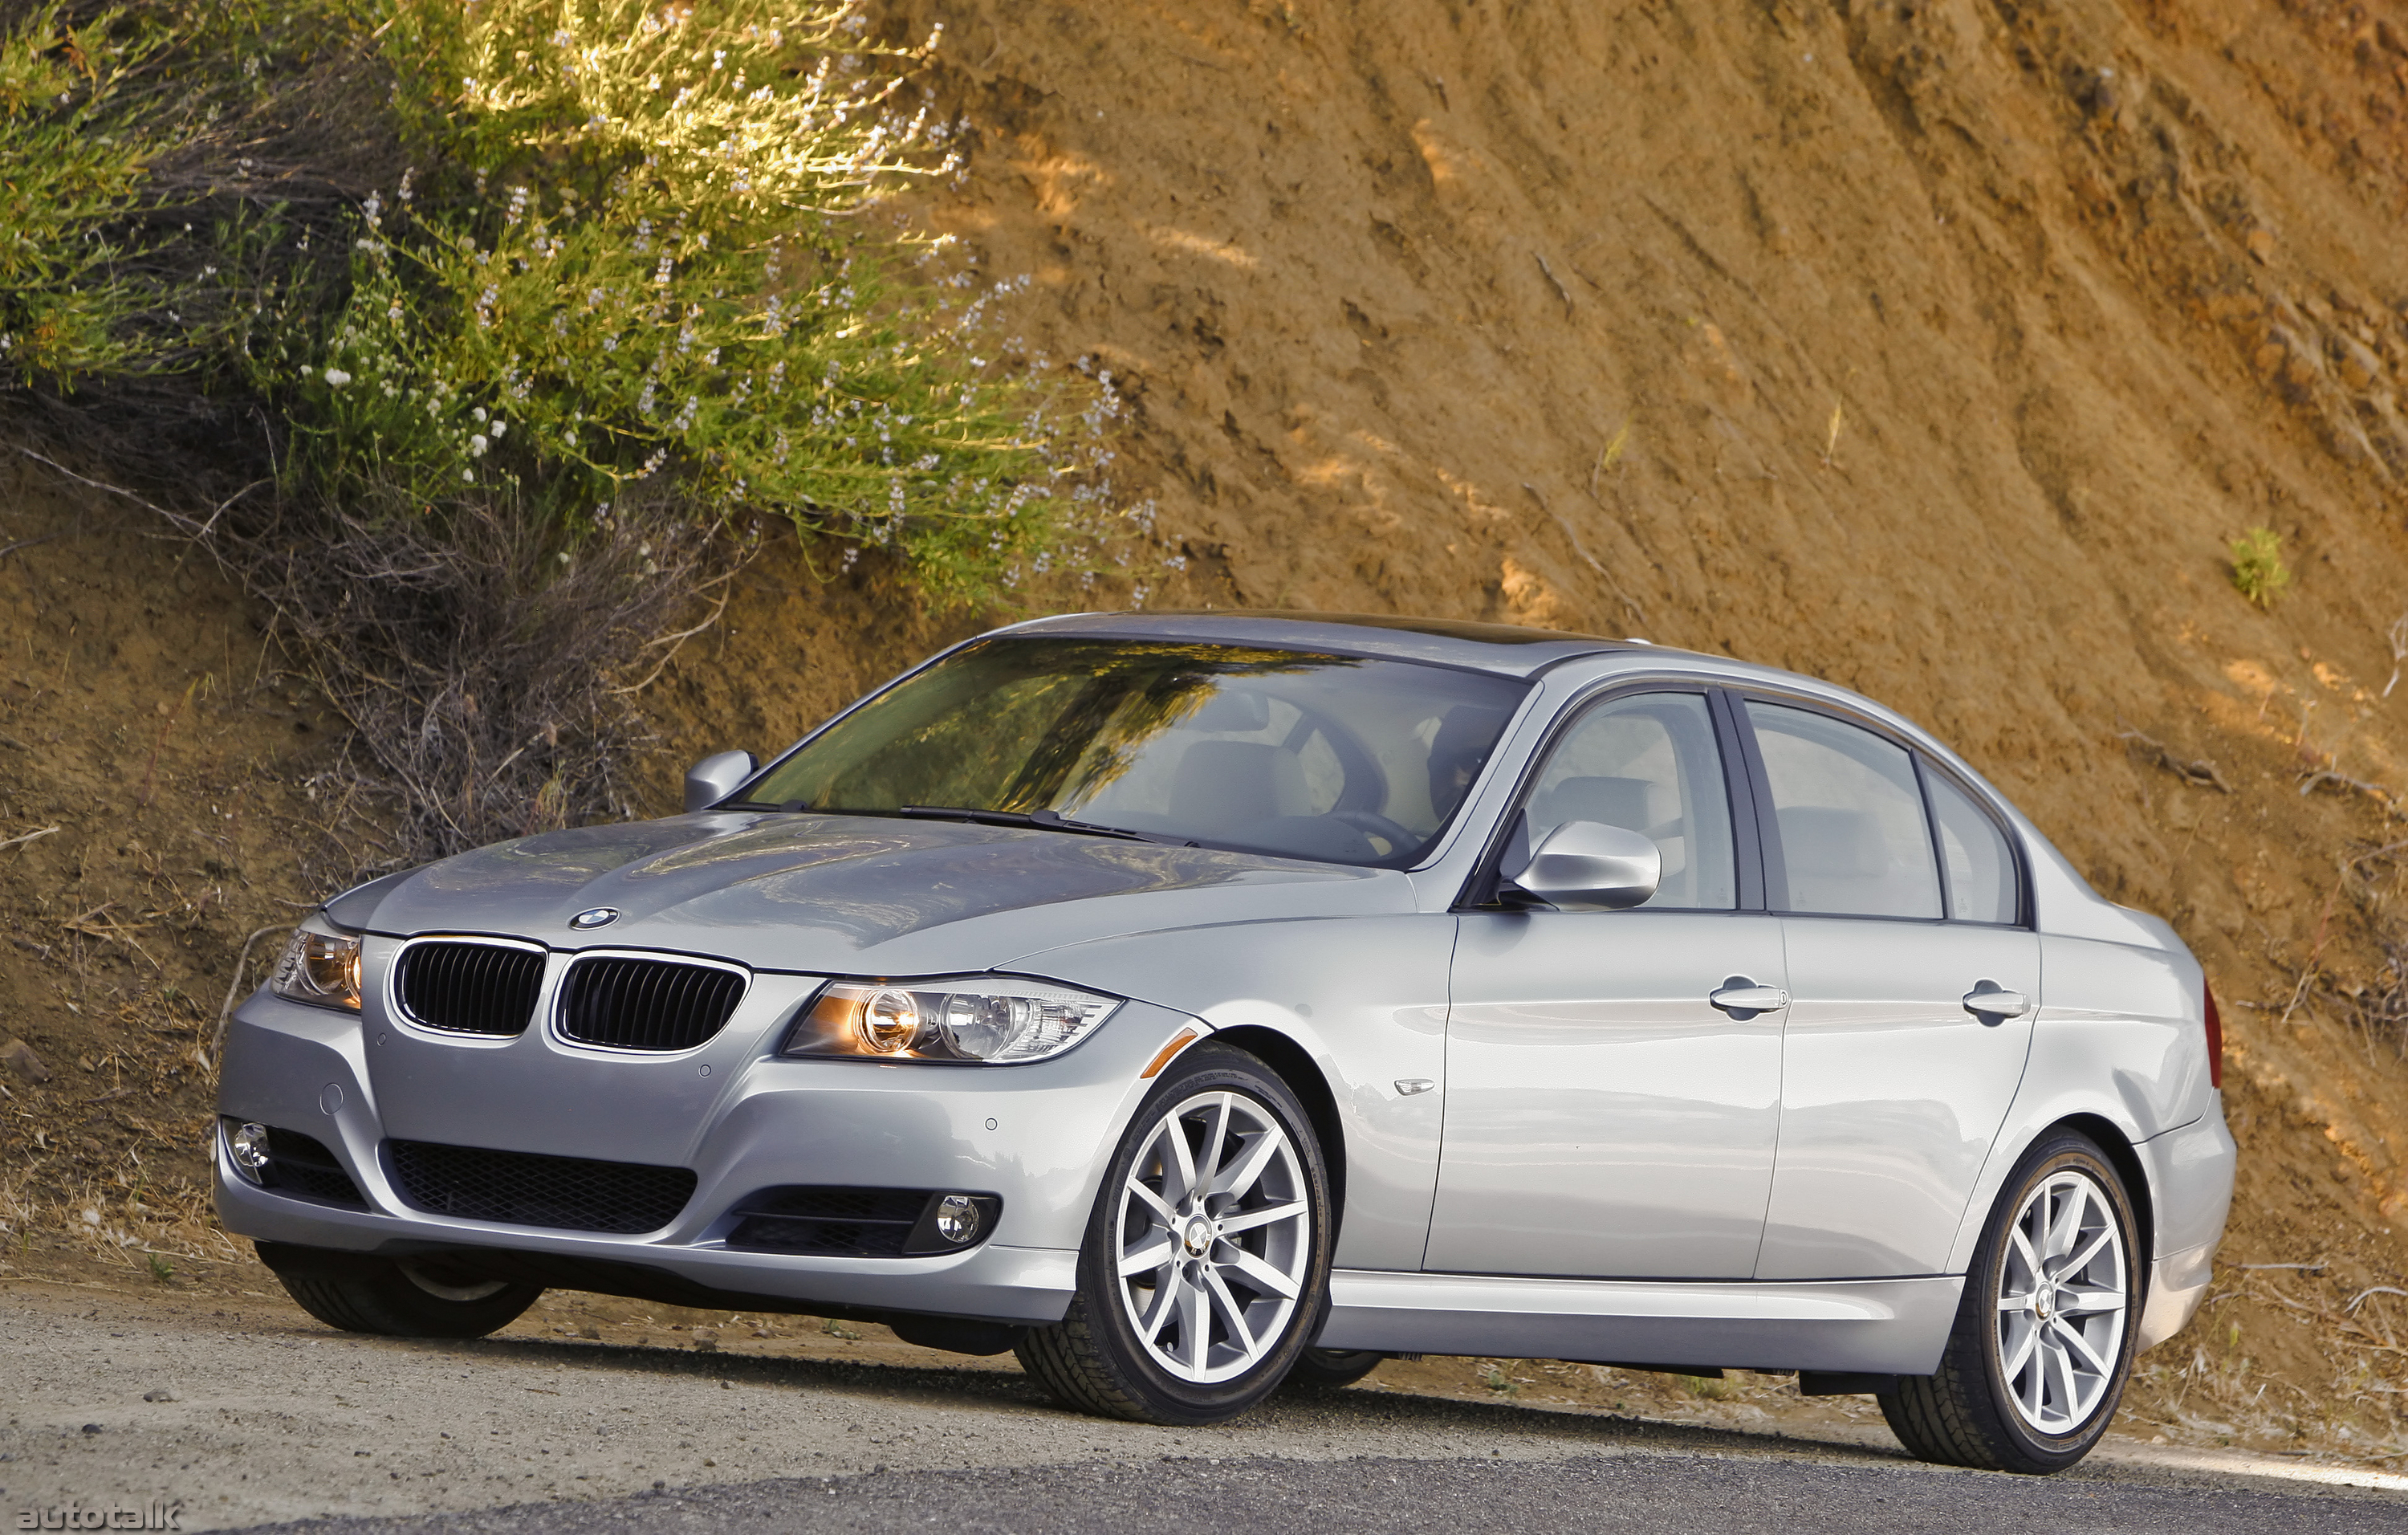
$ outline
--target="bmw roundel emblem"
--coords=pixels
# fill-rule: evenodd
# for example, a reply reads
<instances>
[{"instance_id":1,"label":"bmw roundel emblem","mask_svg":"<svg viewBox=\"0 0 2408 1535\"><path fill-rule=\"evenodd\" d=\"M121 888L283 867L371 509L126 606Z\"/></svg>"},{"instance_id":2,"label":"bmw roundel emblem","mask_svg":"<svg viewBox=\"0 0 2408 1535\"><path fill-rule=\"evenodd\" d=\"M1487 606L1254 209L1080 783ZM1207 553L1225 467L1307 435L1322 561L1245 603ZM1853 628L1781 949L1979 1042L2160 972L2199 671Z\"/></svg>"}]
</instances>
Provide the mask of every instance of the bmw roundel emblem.
<instances>
[{"instance_id":1,"label":"bmw roundel emblem","mask_svg":"<svg viewBox=\"0 0 2408 1535\"><path fill-rule=\"evenodd\" d=\"M616 920L620 913L616 908L595 908L579 913L570 919L569 926L579 929L593 929L606 925Z\"/></svg>"}]
</instances>

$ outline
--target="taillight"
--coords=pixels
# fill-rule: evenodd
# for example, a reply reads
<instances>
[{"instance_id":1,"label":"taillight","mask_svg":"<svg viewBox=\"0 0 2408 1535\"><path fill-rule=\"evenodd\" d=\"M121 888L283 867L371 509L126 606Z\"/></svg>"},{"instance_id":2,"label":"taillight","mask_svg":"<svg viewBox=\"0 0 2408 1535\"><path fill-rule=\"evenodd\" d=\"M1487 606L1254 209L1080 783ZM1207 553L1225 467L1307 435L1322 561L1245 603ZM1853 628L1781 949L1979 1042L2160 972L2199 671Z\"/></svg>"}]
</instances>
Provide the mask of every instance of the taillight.
<instances>
[{"instance_id":1,"label":"taillight","mask_svg":"<svg viewBox=\"0 0 2408 1535\"><path fill-rule=\"evenodd\" d=\"M2223 1033L2219 1011L2212 990L2203 986L2205 997L2205 1031L2212 1087L2220 1089L2223 1072Z\"/></svg>"}]
</instances>

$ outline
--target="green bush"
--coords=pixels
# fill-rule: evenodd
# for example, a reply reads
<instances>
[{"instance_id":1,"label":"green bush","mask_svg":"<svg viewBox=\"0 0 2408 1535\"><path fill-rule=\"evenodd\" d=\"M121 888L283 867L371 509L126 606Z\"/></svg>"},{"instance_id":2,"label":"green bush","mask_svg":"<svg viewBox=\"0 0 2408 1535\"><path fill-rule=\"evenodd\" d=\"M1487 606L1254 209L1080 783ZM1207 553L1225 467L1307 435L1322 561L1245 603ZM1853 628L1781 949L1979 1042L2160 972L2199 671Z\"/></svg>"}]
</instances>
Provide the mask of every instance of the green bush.
<instances>
[{"instance_id":1,"label":"green bush","mask_svg":"<svg viewBox=\"0 0 2408 1535\"><path fill-rule=\"evenodd\" d=\"M79 28L65 23L56 6L46 6L0 38L0 369L25 384L41 379L66 389L93 374L122 374L153 365L150 349L124 320L138 301L135 284L115 275L130 251L109 232L137 203L145 179L142 165L156 147L110 108L131 75L157 53L165 40L156 27L120 30L113 16Z\"/></svg>"},{"instance_id":2,"label":"green bush","mask_svg":"<svg viewBox=\"0 0 2408 1535\"><path fill-rule=\"evenodd\" d=\"M240 382L232 357L259 316L261 295L322 261L336 241L311 241L310 222L345 204L333 186L359 170L360 124L332 124L314 110L339 82L330 78L364 51L374 22L367 6L344 0L158 0L126 7L53 0L0 22L0 378L22 391L123 390L133 380L150 380L152 399L180 388L189 400L224 399ZM390 118L369 109L376 121L365 137L392 139Z\"/></svg>"},{"instance_id":3,"label":"green bush","mask_svg":"<svg viewBox=\"0 0 2408 1535\"><path fill-rule=\"evenodd\" d=\"M1025 576L1093 580L1148 545L1147 509L1118 512L1102 476L1116 398L1108 377L1017 357L994 334L1001 280L905 229L887 198L958 168L917 80L934 40L881 36L855 2L739 0L54 0L0 14L0 404L20 430L60 434L143 489L248 584L293 664L354 727L350 747L308 787L330 805L377 807L376 840L334 839L329 882L563 824L642 813L634 764L654 739L636 702L681 643L708 627L766 523L836 540L926 604L1009 601Z\"/></svg>"},{"instance_id":4,"label":"green bush","mask_svg":"<svg viewBox=\"0 0 2408 1535\"><path fill-rule=\"evenodd\" d=\"M946 596L984 595L1013 563L1038 557L1060 531L1049 502L1057 479L1083 465L1079 439L1050 430L1043 393L977 356L983 303L946 315L923 294L898 293L857 220L872 200L910 177L945 174L922 111L907 121L894 105L901 78L867 65L916 61L919 51L872 48L851 8L821 6L775 25L769 6L740 0L669 12L630 0L493 0L470 10L440 0L400 0L386 37L411 115L404 132L433 169L365 204L348 305L315 356L272 355L264 383L294 379L310 428L302 461L339 494L390 484L430 505L490 476L530 487L553 513L578 519L606 509L623 487L669 470L705 512L774 511L807 532L842 534L900 550L925 584Z\"/></svg>"},{"instance_id":5,"label":"green bush","mask_svg":"<svg viewBox=\"0 0 2408 1535\"><path fill-rule=\"evenodd\" d=\"M45 7L0 38L0 156L25 172L0 193L0 353L19 381L57 389L175 372L201 393L261 397L288 434L278 472L285 494L438 521L466 503L506 505L579 535L631 493L653 503L666 490L699 522L754 512L895 552L933 597L995 599L1023 572L1096 554L1102 433L1117 404L1108 380L1041 376L996 360L987 297L913 270L939 252L869 217L892 192L953 171L942 127L903 100L929 48L878 41L856 5L713 0L669 7L624 0L305 0L281 7L190 2L69 14ZM324 218L279 194L310 167L175 228L193 191L158 174L166 163L231 159L233 117L272 111L291 76L336 54L351 93L362 76L383 86L391 180ZM213 192L252 171L246 159L208 166Z\"/></svg>"}]
</instances>

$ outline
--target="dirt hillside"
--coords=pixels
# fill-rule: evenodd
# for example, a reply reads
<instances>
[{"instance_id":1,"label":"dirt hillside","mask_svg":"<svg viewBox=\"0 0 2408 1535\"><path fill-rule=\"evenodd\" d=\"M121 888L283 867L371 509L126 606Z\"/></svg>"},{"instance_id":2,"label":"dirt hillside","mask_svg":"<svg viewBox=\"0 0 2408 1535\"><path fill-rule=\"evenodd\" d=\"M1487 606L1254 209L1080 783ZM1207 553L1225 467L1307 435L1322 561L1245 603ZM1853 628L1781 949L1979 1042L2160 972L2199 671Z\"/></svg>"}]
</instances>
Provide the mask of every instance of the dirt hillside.
<instances>
[{"instance_id":1,"label":"dirt hillside","mask_svg":"<svg viewBox=\"0 0 2408 1535\"><path fill-rule=\"evenodd\" d=\"M2408 374L2408 9L2320 4L1550 5L1483 0L1092 5L897 0L890 18L916 36L945 23L932 89L971 129L968 172L910 212L959 237L970 270L1028 284L1002 301L1021 356L1091 359L1130 402L1116 482L1157 506L1165 564L1091 592L1033 588L1041 606L1240 606L1412 611L1634 635L1827 674L1922 718L2013 794L2105 893L2177 923L2227 1001L2229 1110L2246 1158L2226 1269L2200 1325L2150 1359L2130 1425L2141 1433L2378 1456L2402 1452L2403 1353L2408 1262L2408 938L2399 924L2408 689L2390 685L2408 638L2408 434L2396 397ZM205 1071L170 1075L213 1019L243 937L308 893L302 862L326 857L338 744L288 692L236 595L136 533L118 499L23 462L0 469L0 545L76 526L79 536L1 556L0 841L57 823L61 832L0 851L0 1021L61 1073L44 1087L12 1075L7 1146L19 1263L61 1241L212 1252L177 1186L198 1164L168 1147L207 1111ZM789 552L756 562L726 620L655 688L661 808L684 760L723 745L774 746L979 616L924 612L868 561L831 584ZM2234 591L2229 542L2258 525L2278 531L2296 581L2267 610ZM85 1179L116 1203L64 1237L52 1198ZM143 1096L101 1101L137 1057Z\"/></svg>"},{"instance_id":2,"label":"dirt hillside","mask_svg":"<svg viewBox=\"0 0 2408 1535\"><path fill-rule=\"evenodd\" d=\"M1120 481L1155 498L1179 569L1150 576L1146 603L1428 612L1644 637L1825 674L1901 708L1943 734L2030 811L2104 893L2172 919L2207 963L2229 1017L2229 1108L2247 1152L2226 1283L2189 1343L2157 1354L2156 1412L2176 1431L2399 1435L2395 1297L2355 1298L2408 1271L2408 1002L2397 969L2408 688L2390 685L2408 636L2408 431L2396 404L2408 366L2408 8L2307 4L1593 5L1447 0L1096 6L920 0L895 10L916 36L944 22L939 92L979 133L968 180L924 207L994 281L1032 280L1005 304L1027 356L1092 358L1133 405ZM875 581L831 591L772 565L664 709L682 753L789 739L945 627L886 610L880 644L849 643ZM2261 524L2280 533L2295 583L2266 611L2233 589L2229 541Z\"/></svg>"}]
</instances>

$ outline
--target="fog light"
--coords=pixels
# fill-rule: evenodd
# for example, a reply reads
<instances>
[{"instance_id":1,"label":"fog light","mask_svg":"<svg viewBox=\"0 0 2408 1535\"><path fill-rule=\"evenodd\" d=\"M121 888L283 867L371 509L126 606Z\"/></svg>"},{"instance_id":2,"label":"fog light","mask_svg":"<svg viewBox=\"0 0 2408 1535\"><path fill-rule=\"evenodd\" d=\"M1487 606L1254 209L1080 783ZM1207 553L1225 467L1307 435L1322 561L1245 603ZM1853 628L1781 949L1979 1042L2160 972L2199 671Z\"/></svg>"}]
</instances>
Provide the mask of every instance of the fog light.
<instances>
[{"instance_id":1,"label":"fog light","mask_svg":"<svg viewBox=\"0 0 2408 1535\"><path fill-rule=\"evenodd\" d=\"M935 1230L943 1240L955 1245L965 1245L977 1239L983 1224L983 1215L977 1202L969 1195L949 1194L939 1199L934 1215Z\"/></svg>"},{"instance_id":2,"label":"fog light","mask_svg":"<svg viewBox=\"0 0 2408 1535\"><path fill-rule=\"evenodd\" d=\"M262 1172L269 1164L268 1126L253 1122L244 1122L233 1130L227 1139L230 1155L238 1172L252 1184L263 1184Z\"/></svg>"}]
</instances>

